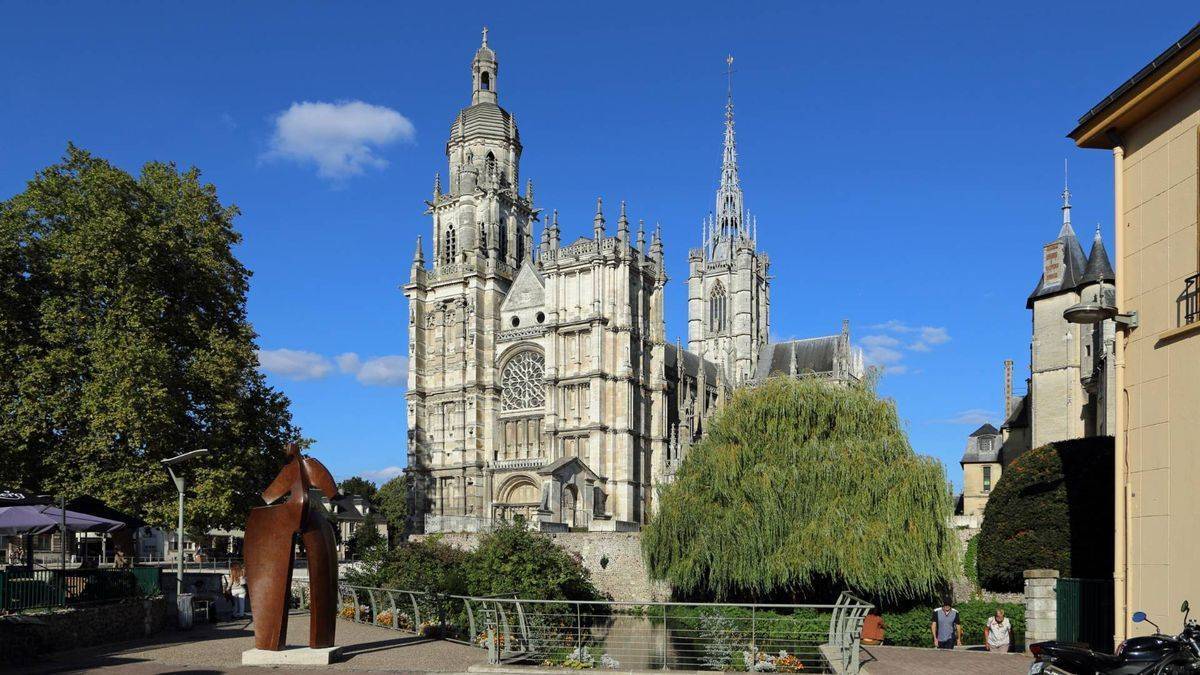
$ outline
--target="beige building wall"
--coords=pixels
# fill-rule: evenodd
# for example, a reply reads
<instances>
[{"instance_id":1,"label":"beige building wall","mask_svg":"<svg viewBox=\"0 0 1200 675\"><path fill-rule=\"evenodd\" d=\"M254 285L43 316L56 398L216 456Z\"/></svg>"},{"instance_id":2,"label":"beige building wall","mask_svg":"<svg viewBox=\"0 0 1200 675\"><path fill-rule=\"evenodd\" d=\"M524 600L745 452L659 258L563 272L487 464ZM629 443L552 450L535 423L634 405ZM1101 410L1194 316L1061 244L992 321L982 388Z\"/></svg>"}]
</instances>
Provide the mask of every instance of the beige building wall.
<instances>
[{"instance_id":1,"label":"beige building wall","mask_svg":"<svg viewBox=\"0 0 1200 675\"><path fill-rule=\"evenodd\" d=\"M974 463L963 465L963 516L970 516L983 515L988 499L1002 473L1002 465L998 463Z\"/></svg>"},{"instance_id":2,"label":"beige building wall","mask_svg":"<svg viewBox=\"0 0 1200 675\"><path fill-rule=\"evenodd\" d=\"M1031 398L1033 407L1031 418L1032 447L1038 447L1054 441L1083 437L1085 430L1083 406L1087 399L1080 380L1080 325L1068 323L1063 317L1063 311L1079 301L1079 294L1072 292L1066 292L1035 301L1033 308L1033 341L1031 353Z\"/></svg>"},{"instance_id":3,"label":"beige building wall","mask_svg":"<svg viewBox=\"0 0 1200 675\"><path fill-rule=\"evenodd\" d=\"M1200 435L1200 332L1172 336L1170 332L1178 327L1177 302L1186 278L1197 273L1197 150L1200 115L1200 85L1193 85L1126 134L1124 169L1122 174L1124 242L1123 310L1137 312L1139 326L1128 334L1125 349L1130 526L1129 571L1129 612L1139 609L1174 625L1181 601L1200 598L1200 536Z\"/></svg>"}]
</instances>

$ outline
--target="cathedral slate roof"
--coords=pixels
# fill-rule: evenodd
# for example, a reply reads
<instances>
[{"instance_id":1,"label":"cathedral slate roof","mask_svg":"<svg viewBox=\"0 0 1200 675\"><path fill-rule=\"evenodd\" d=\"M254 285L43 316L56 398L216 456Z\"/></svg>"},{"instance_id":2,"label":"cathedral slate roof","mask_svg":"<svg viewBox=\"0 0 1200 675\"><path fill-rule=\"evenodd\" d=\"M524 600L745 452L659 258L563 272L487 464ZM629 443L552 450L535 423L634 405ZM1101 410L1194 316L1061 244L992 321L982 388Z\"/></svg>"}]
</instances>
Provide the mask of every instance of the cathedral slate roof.
<instances>
[{"instance_id":1,"label":"cathedral slate roof","mask_svg":"<svg viewBox=\"0 0 1200 675\"><path fill-rule=\"evenodd\" d=\"M774 343L769 343L762 348L757 365L756 378L761 380L773 375L781 374L786 375L812 373L833 373L840 335L830 336Z\"/></svg>"},{"instance_id":2,"label":"cathedral slate roof","mask_svg":"<svg viewBox=\"0 0 1200 675\"><path fill-rule=\"evenodd\" d=\"M1066 291L1075 289L1082 284L1088 261L1071 225L1067 223L1063 225L1059 237L1055 240L1064 243L1065 257L1065 268L1061 282L1048 286L1045 283L1044 273L1039 279L1037 286L1028 298L1027 309L1032 309L1035 300L1057 294Z\"/></svg>"},{"instance_id":3,"label":"cathedral slate roof","mask_svg":"<svg viewBox=\"0 0 1200 675\"><path fill-rule=\"evenodd\" d=\"M520 146L519 134L515 120L509 112L492 102L481 102L462 109L452 124L450 135L452 140L465 136L471 138L486 138L506 141L510 140Z\"/></svg>"},{"instance_id":4,"label":"cathedral slate roof","mask_svg":"<svg viewBox=\"0 0 1200 675\"><path fill-rule=\"evenodd\" d=\"M679 354L683 354L683 370L685 375L699 379L699 365L703 364L705 371L705 379L707 383L715 384L718 378L717 365L691 352L669 343L665 349L665 366L668 372L673 372L679 361Z\"/></svg>"}]
</instances>

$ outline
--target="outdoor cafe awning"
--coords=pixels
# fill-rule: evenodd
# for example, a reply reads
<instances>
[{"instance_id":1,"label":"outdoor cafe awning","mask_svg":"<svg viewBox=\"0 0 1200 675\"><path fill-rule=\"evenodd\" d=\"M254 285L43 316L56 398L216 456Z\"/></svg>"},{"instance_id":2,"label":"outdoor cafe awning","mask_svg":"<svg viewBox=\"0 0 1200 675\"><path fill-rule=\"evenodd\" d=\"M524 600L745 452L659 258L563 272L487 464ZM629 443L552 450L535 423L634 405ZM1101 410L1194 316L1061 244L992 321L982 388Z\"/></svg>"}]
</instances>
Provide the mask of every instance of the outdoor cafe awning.
<instances>
[{"instance_id":1,"label":"outdoor cafe awning","mask_svg":"<svg viewBox=\"0 0 1200 675\"><path fill-rule=\"evenodd\" d=\"M110 532L124 528L125 523L71 511L64 512L57 507L32 505L0 507L0 535L8 536L46 533L64 527L69 531L82 532Z\"/></svg>"},{"instance_id":2,"label":"outdoor cafe awning","mask_svg":"<svg viewBox=\"0 0 1200 675\"><path fill-rule=\"evenodd\" d=\"M65 528L70 531L83 532L111 532L126 527L125 523L116 520L69 510L63 511L52 505L52 501L49 497L32 495L19 490L0 489L0 535L8 536L38 534Z\"/></svg>"}]
</instances>

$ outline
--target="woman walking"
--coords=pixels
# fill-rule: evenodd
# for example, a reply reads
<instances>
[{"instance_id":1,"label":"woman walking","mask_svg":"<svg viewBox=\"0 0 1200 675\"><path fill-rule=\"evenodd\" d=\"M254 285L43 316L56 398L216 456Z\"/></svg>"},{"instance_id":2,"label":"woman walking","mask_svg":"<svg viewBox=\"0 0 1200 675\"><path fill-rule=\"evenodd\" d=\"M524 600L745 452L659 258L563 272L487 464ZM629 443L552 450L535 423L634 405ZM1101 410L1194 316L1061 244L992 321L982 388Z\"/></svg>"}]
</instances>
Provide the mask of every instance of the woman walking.
<instances>
[{"instance_id":1,"label":"woman walking","mask_svg":"<svg viewBox=\"0 0 1200 675\"><path fill-rule=\"evenodd\" d=\"M1002 608L997 608L993 617L989 618L985 627L985 643L989 651L1005 653L1009 651L1012 631L1011 625Z\"/></svg>"}]
</instances>

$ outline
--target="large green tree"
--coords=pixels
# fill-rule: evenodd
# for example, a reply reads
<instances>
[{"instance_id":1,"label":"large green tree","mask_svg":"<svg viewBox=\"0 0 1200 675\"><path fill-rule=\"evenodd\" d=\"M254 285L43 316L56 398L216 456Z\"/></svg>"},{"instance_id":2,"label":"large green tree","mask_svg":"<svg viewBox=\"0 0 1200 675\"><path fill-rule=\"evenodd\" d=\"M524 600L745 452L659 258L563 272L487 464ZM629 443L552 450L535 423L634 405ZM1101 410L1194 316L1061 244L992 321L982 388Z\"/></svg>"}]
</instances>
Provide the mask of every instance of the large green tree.
<instances>
[{"instance_id":1,"label":"large green tree","mask_svg":"<svg viewBox=\"0 0 1200 675\"><path fill-rule=\"evenodd\" d=\"M370 501L374 501L373 500L377 492L377 488L374 482L359 476L353 476L340 482L338 488L343 495L360 496Z\"/></svg>"},{"instance_id":2,"label":"large green tree","mask_svg":"<svg viewBox=\"0 0 1200 675\"><path fill-rule=\"evenodd\" d=\"M669 581L678 595L716 599L771 599L828 597L845 588L883 602L901 602L938 594L955 572L957 542L947 525L953 507L940 463L913 453L892 401L880 399L870 385L843 386L816 379L775 378L757 387L741 389L709 420L706 437L690 450L673 483L661 492L658 511L643 533L642 546L652 575Z\"/></svg>"},{"instance_id":3,"label":"large green tree","mask_svg":"<svg viewBox=\"0 0 1200 675\"><path fill-rule=\"evenodd\" d=\"M86 493L154 522L171 522L175 511L174 490L160 464L161 459L204 446L212 453L188 468L190 498L187 515L189 529L240 525L264 484L280 467L284 443L297 438L285 396L267 386L258 370L253 328L247 321L245 303L250 273L232 253L240 238L233 225L237 207L221 204L214 185L201 183L199 170L180 171L172 164L149 162L136 177L72 145L60 163L40 171L20 194L0 203L0 482L72 497Z\"/></svg>"},{"instance_id":4,"label":"large green tree","mask_svg":"<svg viewBox=\"0 0 1200 675\"><path fill-rule=\"evenodd\" d=\"M394 545L398 543L406 532L408 527L407 521L409 513L408 504L409 479L407 474L402 474L385 482L377 491L374 502L377 510L383 517L388 525L389 541Z\"/></svg>"}]
</instances>

